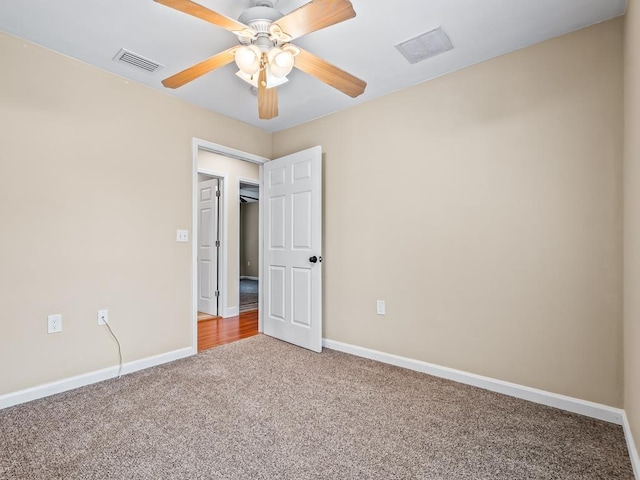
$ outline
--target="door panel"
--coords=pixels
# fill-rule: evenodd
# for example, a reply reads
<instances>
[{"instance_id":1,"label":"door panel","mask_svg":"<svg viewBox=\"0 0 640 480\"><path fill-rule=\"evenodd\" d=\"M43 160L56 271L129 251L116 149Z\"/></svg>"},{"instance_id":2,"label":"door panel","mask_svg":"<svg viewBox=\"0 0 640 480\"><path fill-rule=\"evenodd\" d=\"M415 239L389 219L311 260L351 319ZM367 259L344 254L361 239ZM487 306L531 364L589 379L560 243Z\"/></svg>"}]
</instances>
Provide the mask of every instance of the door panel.
<instances>
[{"instance_id":1,"label":"door panel","mask_svg":"<svg viewBox=\"0 0 640 480\"><path fill-rule=\"evenodd\" d=\"M309 301L311 297L311 288L312 282L310 273L310 269L292 268L292 296L298 300L293 302L292 322L298 325L309 327L311 326L311 305Z\"/></svg>"},{"instance_id":2,"label":"door panel","mask_svg":"<svg viewBox=\"0 0 640 480\"><path fill-rule=\"evenodd\" d=\"M268 176L269 182L267 187L272 188L278 185L283 185L285 181L285 176L286 170L283 166L279 168L275 168L269 171Z\"/></svg>"},{"instance_id":3,"label":"door panel","mask_svg":"<svg viewBox=\"0 0 640 480\"><path fill-rule=\"evenodd\" d=\"M212 288L210 279L211 275L212 262L208 260L200 260L199 288L199 298L203 300L203 302L207 302L212 300ZM204 311L199 308L199 311ZM203 313L209 313L208 311Z\"/></svg>"},{"instance_id":4,"label":"door panel","mask_svg":"<svg viewBox=\"0 0 640 480\"><path fill-rule=\"evenodd\" d=\"M284 196L278 196L280 197L269 198L268 206L270 214L268 223L269 229L269 248L274 249L285 249L285 210L285 202L286 200Z\"/></svg>"},{"instance_id":5,"label":"door panel","mask_svg":"<svg viewBox=\"0 0 640 480\"><path fill-rule=\"evenodd\" d=\"M286 274L286 270L284 266L271 265L270 269L269 282L269 306L268 308L269 316L275 319L285 321L285 299L286 287L285 282Z\"/></svg>"},{"instance_id":6,"label":"door panel","mask_svg":"<svg viewBox=\"0 0 640 480\"><path fill-rule=\"evenodd\" d=\"M265 286L264 333L317 352L322 351L322 245L321 216L322 190L321 147L310 149L267 162L264 166L266 208L265 213L266 242L264 248L264 270L268 273ZM309 261L313 256L317 259L316 264Z\"/></svg>"},{"instance_id":7,"label":"door panel","mask_svg":"<svg viewBox=\"0 0 640 480\"><path fill-rule=\"evenodd\" d=\"M311 207L311 194L307 191L292 195L293 218L297 220L293 224L293 234L292 249L303 249L309 251L312 249L311 234L311 220L312 216Z\"/></svg>"}]
</instances>

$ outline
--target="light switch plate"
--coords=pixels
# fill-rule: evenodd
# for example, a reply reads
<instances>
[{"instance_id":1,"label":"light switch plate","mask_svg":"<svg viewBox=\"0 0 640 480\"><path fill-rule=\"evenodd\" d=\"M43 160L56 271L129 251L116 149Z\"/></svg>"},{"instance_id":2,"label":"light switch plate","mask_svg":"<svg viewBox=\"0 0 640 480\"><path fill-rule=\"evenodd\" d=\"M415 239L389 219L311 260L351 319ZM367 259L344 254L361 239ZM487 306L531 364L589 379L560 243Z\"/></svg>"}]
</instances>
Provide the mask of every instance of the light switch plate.
<instances>
[{"instance_id":1,"label":"light switch plate","mask_svg":"<svg viewBox=\"0 0 640 480\"><path fill-rule=\"evenodd\" d=\"M377 314L380 315L385 315L386 313L386 308L385 301L383 300L377 300Z\"/></svg>"},{"instance_id":2,"label":"light switch plate","mask_svg":"<svg viewBox=\"0 0 640 480\"><path fill-rule=\"evenodd\" d=\"M189 232L188 230L184 230L178 229L176 238L177 242L188 242L189 240Z\"/></svg>"}]
</instances>

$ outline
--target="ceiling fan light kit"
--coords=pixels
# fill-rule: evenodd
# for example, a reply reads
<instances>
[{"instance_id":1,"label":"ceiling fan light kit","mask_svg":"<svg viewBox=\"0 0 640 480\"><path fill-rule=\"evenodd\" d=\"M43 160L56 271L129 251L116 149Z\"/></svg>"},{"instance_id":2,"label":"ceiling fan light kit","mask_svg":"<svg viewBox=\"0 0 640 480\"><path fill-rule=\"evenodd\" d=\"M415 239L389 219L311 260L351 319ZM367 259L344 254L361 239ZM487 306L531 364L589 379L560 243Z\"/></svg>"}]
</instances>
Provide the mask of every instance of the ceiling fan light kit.
<instances>
[{"instance_id":1,"label":"ceiling fan light kit","mask_svg":"<svg viewBox=\"0 0 640 480\"><path fill-rule=\"evenodd\" d=\"M288 82L288 77L276 77L271 73L270 69L266 69L266 74L265 79L268 89L280 86ZM258 75L254 74L253 75L249 75L240 70L236 74L237 77L243 80L253 87L257 89L258 87Z\"/></svg>"},{"instance_id":2,"label":"ceiling fan light kit","mask_svg":"<svg viewBox=\"0 0 640 480\"><path fill-rule=\"evenodd\" d=\"M259 119L271 119L278 115L277 87L288 81L287 77L295 67L354 98L363 93L366 87L365 82L290 43L293 39L355 17L355 12L350 0L313 0L285 16L274 8L277 0L252 0L252 6L243 12L237 22L190 0L154 0L157 2L222 27L235 34L241 46L233 47L163 80L163 85L168 88L177 88L203 75L234 61L239 69L236 75L257 88Z\"/></svg>"},{"instance_id":3,"label":"ceiling fan light kit","mask_svg":"<svg viewBox=\"0 0 640 480\"><path fill-rule=\"evenodd\" d=\"M235 61L239 69L244 73L248 75L253 75L259 71L261 61L262 53L259 48L254 45L239 47L235 52Z\"/></svg>"},{"instance_id":4,"label":"ceiling fan light kit","mask_svg":"<svg viewBox=\"0 0 640 480\"><path fill-rule=\"evenodd\" d=\"M294 57L299 51L289 44L283 49L276 47L272 48L268 53L268 63L272 74L277 77L286 77L292 71L294 64Z\"/></svg>"}]
</instances>

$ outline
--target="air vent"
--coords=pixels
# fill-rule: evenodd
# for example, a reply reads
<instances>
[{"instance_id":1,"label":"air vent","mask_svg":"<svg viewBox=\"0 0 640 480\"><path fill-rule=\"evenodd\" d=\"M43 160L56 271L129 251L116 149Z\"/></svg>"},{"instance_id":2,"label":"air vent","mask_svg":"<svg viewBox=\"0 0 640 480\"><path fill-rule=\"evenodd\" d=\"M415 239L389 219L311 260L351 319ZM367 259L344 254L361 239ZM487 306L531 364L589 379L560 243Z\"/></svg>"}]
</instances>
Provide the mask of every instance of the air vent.
<instances>
[{"instance_id":1,"label":"air vent","mask_svg":"<svg viewBox=\"0 0 640 480\"><path fill-rule=\"evenodd\" d=\"M454 48L447 34L439 27L435 29L420 35L416 37L396 45L396 47L411 64L414 64L450 50Z\"/></svg>"},{"instance_id":2,"label":"air vent","mask_svg":"<svg viewBox=\"0 0 640 480\"><path fill-rule=\"evenodd\" d=\"M139 70L149 73L153 73L157 70L163 68L162 64L141 56L125 49L121 49L113 59L114 61L127 64Z\"/></svg>"}]
</instances>

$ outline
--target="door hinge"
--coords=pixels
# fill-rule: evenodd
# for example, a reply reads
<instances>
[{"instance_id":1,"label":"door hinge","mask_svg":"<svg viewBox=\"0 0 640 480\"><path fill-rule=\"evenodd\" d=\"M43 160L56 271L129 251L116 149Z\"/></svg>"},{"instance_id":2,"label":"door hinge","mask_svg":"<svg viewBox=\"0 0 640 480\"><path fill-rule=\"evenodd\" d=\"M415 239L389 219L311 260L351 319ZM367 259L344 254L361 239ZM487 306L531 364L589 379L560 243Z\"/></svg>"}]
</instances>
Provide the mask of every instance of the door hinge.
<instances>
[{"instance_id":1,"label":"door hinge","mask_svg":"<svg viewBox=\"0 0 640 480\"><path fill-rule=\"evenodd\" d=\"M216 296L214 297L219 297L220 293L220 291L218 290L216 290L214 295Z\"/></svg>"},{"instance_id":2,"label":"door hinge","mask_svg":"<svg viewBox=\"0 0 640 480\"><path fill-rule=\"evenodd\" d=\"M220 247L220 241L218 240L215 241L215 246L218 247Z\"/></svg>"},{"instance_id":3,"label":"door hinge","mask_svg":"<svg viewBox=\"0 0 640 480\"><path fill-rule=\"evenodd\" d=\"M216 190L216 197L220 197L221 195L221 194L220 190Z\"/></svg>"}]
</instances>

